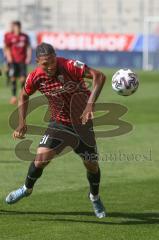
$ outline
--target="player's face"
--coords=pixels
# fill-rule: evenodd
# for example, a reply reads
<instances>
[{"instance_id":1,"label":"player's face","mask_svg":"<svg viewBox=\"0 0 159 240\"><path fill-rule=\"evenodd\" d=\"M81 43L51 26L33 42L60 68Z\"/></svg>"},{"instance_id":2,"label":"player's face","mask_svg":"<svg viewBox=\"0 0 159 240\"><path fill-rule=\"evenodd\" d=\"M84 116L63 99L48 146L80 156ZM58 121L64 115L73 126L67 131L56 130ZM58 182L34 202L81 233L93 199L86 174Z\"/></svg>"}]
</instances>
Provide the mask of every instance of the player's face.
<instances>
[{"instance_id":1,"label":"player's face","mask_svg":"<svg viewBox=\"0 0 159 240\"><path fill-rule=\"evenodd\" d=\"M55 56L51 54L51 55L42 56L37 59L37 62L40 67L46 72L48 76L54 76L56 72L57 66L57 61L56 56Z\"/></svg>"},{"instance_id":2,"label":"player's face","mask_svg":"<svg viewBox=\"0 0 159 240\"><path fill-rule=\"evenodd\" d=\"M14 33L18 35L19 33L20 35L21 29L18 25L14 24L13 24L12 28Z\"/></svg>"}]
</instances>

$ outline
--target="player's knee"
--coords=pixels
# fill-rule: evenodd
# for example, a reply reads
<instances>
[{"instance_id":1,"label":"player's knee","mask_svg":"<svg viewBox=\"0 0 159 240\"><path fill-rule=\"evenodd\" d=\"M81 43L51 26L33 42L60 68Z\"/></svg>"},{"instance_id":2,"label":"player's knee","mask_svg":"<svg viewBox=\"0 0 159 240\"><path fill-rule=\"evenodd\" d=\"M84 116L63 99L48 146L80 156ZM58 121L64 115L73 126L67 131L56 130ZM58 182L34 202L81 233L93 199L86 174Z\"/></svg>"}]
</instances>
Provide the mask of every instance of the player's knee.
<instances>
[{"instance_id":1,"label":"player's knee","mask_svg":"<svg viewBox=\"0 0 159 240\"><path fill-rule=\"evenodd\" d=\"M37 149L37 153L34 163L35 161L35 166L39 168L43 168L47 166L53 157L54 157L55 153L54 151L46 148L41 147Z\"/></svg>"},{"instance_id":2,"label":"player's knee","mask_svg":"<svg viewBox=\"0 0 159 240\"><path fill-rule=\"evenodd\" d=\"M86 168L89 172L96 173L98 172L99 166L97 161L84 161L84 164Z\"/></svg>"},{"instance_id":3,"label":"player's knee","mask_svg":"<svg viewBox=\"0 0 159 240\"><path fill-rule=\"evenodd\" d=\"M19 79L21 83L24 83L25 81L25 77L23 76L22 75Z\"/></svg>"},{"instance_id":4,"label":"player's knee","mask_svg":"<svg viewBox=\"0 0 159 240\"><path fill-rule=\"evenodd\" d=\"M16 82L16 78L15 77L12 77L10 78L11 82L14 82L12 83Z\"/></svg>"},{"instance_id":5,"label":"player's knee","mask_svg":"<svg viewBox=\"0 0 159 240\"><path fill-rule=\"evenodd\" d=\"M34 162L36 167L39 168L45 168L48 164L50 161L46 156L46 154L41 154L43 153L39 154L36 156L36 157Z\"/></svg>"},{"instance_id":6,"label":"player's knee","mask_svg":"<svg viewBox=\"0 0 159 240\"><path fill-rule=\"evenodd\" d=\"M40 159L42 158L36 158L34 162L35 166L38 168L44 168L49 164L50 160Z\"/></svg>"}]
</instances>

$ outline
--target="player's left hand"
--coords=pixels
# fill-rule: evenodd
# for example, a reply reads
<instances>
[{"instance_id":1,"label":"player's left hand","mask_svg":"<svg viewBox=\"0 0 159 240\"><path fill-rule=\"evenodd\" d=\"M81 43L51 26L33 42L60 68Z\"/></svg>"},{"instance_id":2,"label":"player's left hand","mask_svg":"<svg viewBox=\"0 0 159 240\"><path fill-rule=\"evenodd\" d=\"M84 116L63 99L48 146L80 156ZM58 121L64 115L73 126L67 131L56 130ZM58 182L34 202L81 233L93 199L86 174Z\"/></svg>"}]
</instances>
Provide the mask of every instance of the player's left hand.
<instances>
[{"instance_id":1,"label":"player's left hand","mask_svg":"<svg viewBox=\"0 0 159 240\"><path fill-rule=\"evenodd\" d=\"M93 117L93 105L91 104L87 104L87 105L80 118L82 119L82 124L85 125L89 119L93 119L94 115Z\"/></svg>"}]
</instances>

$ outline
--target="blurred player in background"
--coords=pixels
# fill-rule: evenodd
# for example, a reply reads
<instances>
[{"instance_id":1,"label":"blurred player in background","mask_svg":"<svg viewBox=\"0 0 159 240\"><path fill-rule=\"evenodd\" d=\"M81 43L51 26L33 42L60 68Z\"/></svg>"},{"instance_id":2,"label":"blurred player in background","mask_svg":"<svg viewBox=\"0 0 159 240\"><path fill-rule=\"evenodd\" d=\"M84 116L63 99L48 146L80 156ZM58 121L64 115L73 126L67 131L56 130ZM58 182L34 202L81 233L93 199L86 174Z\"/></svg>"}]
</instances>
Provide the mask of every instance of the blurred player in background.
<instances>
[{"instance_id":1,"label":"blurred player in background","mask_svg":"<svg viewBox=\"0 0 159 240\"><path fill-rule=\"evenodd\" d=\"M5 59L5 64L4 68L5 66L4 72L5 70L6 80L6 85L9 85L10 80L9 71L9 64L7 60L7 57L8 53L7 54L8 49L6 45L6 44L8 41L8 40L13 32L13 22L11 22L9 27L9 31L4 34L4 45L3 52Z\"/></svg>"},{"instance_id":2,"label":"blurred player in background","mask_svg":"<svg viewBox=\"0 0 159 240\"><path fill-rule=\"evenodd\" d=\"M9 75L11 82L12 98L11 96L10 103L12 104L16 104L17 100L16 96L17 94L17 81L16 83L17 78L19 78L21 83L21 87L23 87L25 82L25 80L27 73L27 66L31 61L32 54L32 50L30 44L30 40L28 35L22 32L21 27L21 23L18 21L13 21L12 24L11 32L6 35L4 40L5 42L4 50L5 54L6 60L9 66Z\"/></svg>"},{"instance_id":3,"label":"blurred player in background","mask_svg":"<svg viewBox=\"0 0 159 240\"><path fill-rule=\"evenodd\" d=\"M28 105L29 96L33 94L37 89L48 98L51 116L51 120L47 130L42 137L37 150L37 154L34 161L30 165L24 186L12 192L7 196L6 201L8 204L12 204L31 194L35 183L42 174L45 167L50 161L50 160L63 151L64 147L71 146L75 153L79 155L82 159L87 171L87 178L90 186L89 195L89 199L91 200L95 214L99 218L105 217L105 210L99 196L100 174L100 170L98 162L98 156L92 120L94 107L96 101L103 87L105 80L104 74L87 66L83 63L79 61L56 57L55 50L50 44L42 43L36 48L36 57L39 66L32 72L29 75L26 80L25 86L22 90L19 99L19 126L13 134L13 138L23 138L27 129L26 120L26 116ZM85 83L84 78L92 79L92 92L88 89Z\"/></svg>"}]
</instances>

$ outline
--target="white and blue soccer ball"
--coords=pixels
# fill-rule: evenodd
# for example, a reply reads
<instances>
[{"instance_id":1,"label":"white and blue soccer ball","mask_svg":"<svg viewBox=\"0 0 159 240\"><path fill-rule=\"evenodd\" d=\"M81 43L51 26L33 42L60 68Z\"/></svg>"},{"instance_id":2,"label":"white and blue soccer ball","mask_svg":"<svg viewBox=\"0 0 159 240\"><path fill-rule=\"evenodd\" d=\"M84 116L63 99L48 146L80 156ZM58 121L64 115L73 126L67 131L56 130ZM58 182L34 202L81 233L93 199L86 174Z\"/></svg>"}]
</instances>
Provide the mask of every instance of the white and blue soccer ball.
<instances>
[{"instance_id":1,"label":"white and blue soccer ball","mask_svg":"<svg viewBox=\"0 0 159 240\"><path fill-rule=\"evenodd\" d=\"M125 96L129 96L136 92L136 89L137 91L139 85L139 81L137 76L132 70L128 69L120 69L113 75L112 80L112 89L117 93L120 95Z\"/></svg>"}]
</instances>

